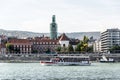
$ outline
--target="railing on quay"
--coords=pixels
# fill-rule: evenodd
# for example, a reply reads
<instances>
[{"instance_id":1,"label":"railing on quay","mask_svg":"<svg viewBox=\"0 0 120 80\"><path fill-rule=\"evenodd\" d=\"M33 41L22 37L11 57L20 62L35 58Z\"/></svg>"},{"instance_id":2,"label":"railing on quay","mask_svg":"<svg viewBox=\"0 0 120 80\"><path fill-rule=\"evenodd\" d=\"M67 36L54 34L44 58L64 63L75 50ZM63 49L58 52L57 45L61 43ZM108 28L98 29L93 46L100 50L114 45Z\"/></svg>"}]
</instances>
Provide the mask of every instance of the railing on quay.
<instances>
[{"instance_id":1,"label":"railing on quay","mask_svg":"<svg viewBox=\"0 0 120 80\"><path fill-rule=\"evenodd\" d=\"M48 54L44 53L40 54L31 54L33 53L29 54L19 54L9 53L7 54L0 54L0 57L46 57L59 56L84 56L97 57L102 57L100 56L105 55L107 57L120 57L120 53L116 54L103 54L99 53L101 54L97 53L87 53L73 54Z\"/></svg>"}]
</instances>

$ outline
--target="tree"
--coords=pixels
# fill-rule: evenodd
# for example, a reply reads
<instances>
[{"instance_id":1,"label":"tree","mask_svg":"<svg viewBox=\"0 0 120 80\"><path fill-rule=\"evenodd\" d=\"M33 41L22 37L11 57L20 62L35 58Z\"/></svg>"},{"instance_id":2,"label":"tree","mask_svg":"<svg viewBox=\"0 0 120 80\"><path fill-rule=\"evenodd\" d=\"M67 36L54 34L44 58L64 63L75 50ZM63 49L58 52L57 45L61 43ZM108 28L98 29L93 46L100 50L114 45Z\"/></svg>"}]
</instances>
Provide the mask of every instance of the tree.
<instances>
[{"instance_id":1,"label":"tree","mask_svg":"<svg viewBox=\"0 0 120 80\"><path fill-rule=\"evenodd\" d=\"M61 47L60 46L55 49L55 50L59 52L61 51Z\"/></svg>"},{"instance_id":2,"label":"tree","mask_svg":"<svg viewBox=\"0 0 120 80\"><path fill-rule=\"evenodd\" d=\"M45 51L46 53L50 53L51 52L49 48L48 47Z\"/></svg>"},{"instance_id":3,"label":"tree","mask_svg":"<svg viewBox=\"0 0 120 80\"><path fill-rule=\"evenodd\" d=\"M10 51L10 53L13 52L14 52L14 45L10 44L11 43L6 43L6 47L9 53Z\"/></svg>"},{"instance_id":4,"label":"tree","mask_svg":"<svg viewBox=\"0 0 120 80\"><path fill-rule=\"evenodd\" d=\"M83 42L84 44L88 43L89 40L87 36L84 36L83 38Z\"/></svg>"},{"instance_id":5,"label":"tree","mask_svg":"<svg viewBox=\"0 0 120 80\"><path fill-rule=\"evenodd\" d=\"M88 47L88 42L89 40L87 36L84 36L82 41L80 41L79 45L78 43L75 49L75 51L87 52L92 51L92 49L91 51L92 47Z\"/></svg>"},{"instance_id":6,"label":"tree","mask_svg":"<svg viewBox=\"0 0 120 80\"><path fill-rule=\"evenodd\" d=\"M67 50L69 52L70 52L74 51L73 46L70 44L69 43Z\"/></svg>"},{"instance_id":7,"label":"tree","mask_svg":"<svg viewBox=\"0 0 120 80\"><path fill-rule=\"evenodd\" d=\"M64 45L61 49L62 52L66 52L67 50L67 49Z\"/></svg>"},{"instance_id":8,"label":"tree","mask_svg":"<svg viewBox=\"0 0 120 80\"><path fill-rule=\"evenodd\" d=\"M110 48L110 52L113 53L120 53L120 46L118 45L114 45L116 46L113 46Z\"/></svg>"},{"instance_id":9,"label":"tree","mask_svg":"<svg viewBox=\"0 0 120 80\"><path fill-rule=\"evenodd\" d=\"M38 50L32 50L32 53L38 53Z\"/></svg>"},{"instance_id":10,"label":"tree","mask_svg":"<svg viewBox=\"0 0 120 80\"><path fill-rule=\"evenodd\" d=\"M80 41L75 48L75 51L79 51L80 53L81 49L82 45L83 45L83 41Z\"/></svg>"},{"instance_id":11,"label":"tree","mask_svg":"<svg viewBox=\"0 0 120 80\"><path fill-rule=\"evenodd\" d=\"M87 52L93 52L93 46L89 46L87 49Z\"/></svg>"},{"instance_id":12,"label":"tree","mask_svg":"<svg viewBox=\"0 0 120 80\"><path fill-rule=\"evenodd\" d=\"M88 48L88 42L89 40L87 36L84 36L83 41L83 45L81 51L85 52L89 52L88 51L89 46Z\"/></svg>"},{"instance_id":13,"label":"tree","mask_svg":"<svg viewBox=\"0 0 120 80\"><path fill-rule=\"evenodd\" d=\"M87 52L88 44L86 43L84 43L82 47L81 51Z\"/></svg>"}]
</instances>

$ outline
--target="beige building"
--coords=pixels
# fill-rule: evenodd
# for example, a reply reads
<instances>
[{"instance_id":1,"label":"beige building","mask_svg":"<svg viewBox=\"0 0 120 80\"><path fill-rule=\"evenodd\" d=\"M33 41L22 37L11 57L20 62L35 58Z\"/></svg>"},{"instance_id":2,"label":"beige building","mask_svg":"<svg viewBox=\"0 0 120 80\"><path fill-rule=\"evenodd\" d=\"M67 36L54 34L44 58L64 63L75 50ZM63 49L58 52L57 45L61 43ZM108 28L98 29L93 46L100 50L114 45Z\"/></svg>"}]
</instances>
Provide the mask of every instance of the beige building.
<instances>
[{"instance_id":1,"label":"beige building","mask_svg":"<svg viewBox=\"0 0 120 80\"><path fill-rule=\"evenodd\" d=\"M8 43L14 46L14 50L13 53L18 53L25 54L23 53L27 54L31 54L32 50L32 44L29 40L25 39L12 39L8 41Z\"/></svg>"},{"instance_id":2,"label":"beige building","mask_svg":"<svg viewBox=\"0 0 120 80\"><path fill-rule=\"evenodd\" d=\"M101 43L100 39L98 40L96 40L93 45L93 51L96 52L101 52Z\"/></svg>"},{"instance_id":3,"label":"beige building","mask_svg":"<svg viewBox=\"0 0 120 80\"><path fill-rule=\"evenodd\" d=\"M32 47L34 53L46 53L49 49L49 52L55 52L56 50L55 49L59 46L61 45L59 44L58 40L52 40L48 38L43 38L45 39L42 38L40 39L35 39L31 40L32 44L33 44Z\"/></svg>"}]
</instances>

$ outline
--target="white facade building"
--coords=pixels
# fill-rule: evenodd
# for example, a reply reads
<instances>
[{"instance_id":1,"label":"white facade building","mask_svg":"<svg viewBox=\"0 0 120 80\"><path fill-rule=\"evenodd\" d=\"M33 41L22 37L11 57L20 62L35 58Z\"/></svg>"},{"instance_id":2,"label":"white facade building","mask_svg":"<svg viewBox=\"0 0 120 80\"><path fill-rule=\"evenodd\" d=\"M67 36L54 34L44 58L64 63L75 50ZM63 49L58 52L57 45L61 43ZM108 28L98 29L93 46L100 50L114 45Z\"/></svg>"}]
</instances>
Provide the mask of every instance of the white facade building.
<instances>
[{"instance_id":1,"label":"white facade building","mask_svg":"<svg viewBox=\"0 0 120 80\"><path fill-rule=\"evenodd\" d=\"M6 54L6 48L1 48L1 54Z\"/></svg>"},{"instance_id":2,"label":"white facade building","mask_svg":"<svg viewBox=\"0 0 120 80\"><path fill-rule=\"evenodd\" d=\"M100 39L98 40L96 40L93 45L93 51L96 52L101 52L101 43Z\"/></svg>"},{"instance_id":3,"label":"white facade building","mask_svg":"<svg viewBox=\"0 0 120 80\"><path fill-rule=\"evenodd\" d=\"M60 38L59 41L59 42L62 48L63 47L68 47L69 43L69 38L63 33Z\"/></svg>"},{"instance_id":4,"label":"white facade building","mask_svg":"<svg viewBox=\"0 0 120 80\"><path fill-rule=\"evenodd\" d=\"M118 29L107 29L107 30L101 33L101 48L103 52L108 52L110 48L116 45L120 45L120 30Z\"/></svg>"}]
</instances>

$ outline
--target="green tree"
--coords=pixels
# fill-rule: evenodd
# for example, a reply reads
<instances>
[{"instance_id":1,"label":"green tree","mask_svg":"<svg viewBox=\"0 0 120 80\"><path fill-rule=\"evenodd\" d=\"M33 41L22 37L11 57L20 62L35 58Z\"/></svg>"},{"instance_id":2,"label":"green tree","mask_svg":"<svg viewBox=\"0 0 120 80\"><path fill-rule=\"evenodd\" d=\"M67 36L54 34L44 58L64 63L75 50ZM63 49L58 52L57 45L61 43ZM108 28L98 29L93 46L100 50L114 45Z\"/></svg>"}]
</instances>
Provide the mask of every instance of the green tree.
<instances>
[{"instance_id":1,"label":"green tree","mask_svg":"<svg viewBox=\"0 0 120 80\"><path fill-rule=\"evenodd\" d=\"M32 53L38 53L38 50L32 50Z\"/></svg>"},{"instance_id":2,"label":"green tree","mask_svg":"<svg viewBox=\"0 0 120 80\"><path fill-rule=\"evenodd\" d=\"M85 36L84 35L83 40L82 39L78 45L77 43L77 47L76 45L75 51L88 52L90 48L88 46L88 42L89 40L87 36Z\"/></svg>"},{"instance_id":3,"label":"green tree","mask_svg":"<svg viewBox=\"0 0 120 80\"><path fill-rule=\"evenodd\" d=\"M69 43L67 50L69 52L73 52L74 50L72 45L70 44Z\"/></svg>"},{"instance_id":4,"label":"green tree","mask_svg":"<svg viewBox=\"0 0 120 80\"><path fill-rule=\"evenodd\" d=\"M14 52L14 45L10 44L11 43L6 43L6 47L9 53L10 51L10 53L13 52Z\"/></svg>"},{"instance_id":5,"label":"green tree","mask_svg":"<svg viewBox=\"0 0 120 80\"><path fill-rule=\"evenodd\" d=\"M50 53L51 51L48 47L45 51L46 53Z\"/></svg>"},{"instance_id":6,"label":"green tree","mask_svg":"<svg viewBox=\"0 0 120 80\"><path fill-rule=\"evenodd\" d=\"M89 46L87 49L87 52L93 52L93 46Z\"/></svg>"},{"instance_id":7,"label":"green tree","mask_svg":"<svg viewBox=\"0 0 120 80\"><path fill-rule=\"evenodd\" d=\"M89 40L87 36L84 36L83 39L83 43L86 44L87 44Z\"/></svg>"},{"instance_id":8,"label":"green tree","mask_svg":"<svg viewBox=\"0 0 120 80\"><path fill-rule=\"evenodd\" d=\"M82 44L83 46L83 41L80 41L75 48L75 51L79 52L78 51L80 52L81 50Z\"/></svg>"},{"instance_id":9,"label":"green tree","mask_svg":"<svg viewBox=\"0 0 120 80\"><path fill-rule=\"evenodd\" d=\"M62 52L66 52L67 50L67 49L64 45L61 49Z\"/></svg>"},{"instance_id":10,"label":"green tree","mask_svg":"<svg viewBox=\"0 0 120 80\"><path fill-rule=\"evenodd\" d=\"M81 51L86 52L87 52L88 48L88 42L89 40L87 36L84 36L83 39L83 43L81 49Z\"/></svg>"},{"instance_id":11,"label":"green tree","mask_svg":"<svg viewBox=\"0 0 120 80\"><path fill-rule=\"evenodd\" d=\"M61 47L60 46L55 49L58 53L59 52L61 51Z\"/></svg>"},{"instance_id":12,"label":"green tree","mask_svg":"<svg viewBox=\"0 0 120 80\"><path fill-rule=\"evenodd\" d=\"M120 53L120 46L118 45L114 45L116 46L113 46L110 48L110 52L113 53Z\"/></svg>"},{"instance_id":13,"label":"green tree","mask_svg":"<svg viewBox=\"0 0 120 80\"><path fill-rule=\"evenodd\" d=\"M85 42L82 47L82 51L87 52L88 46L87 42L86 44Z\"/></svg>"}]
</instances>

